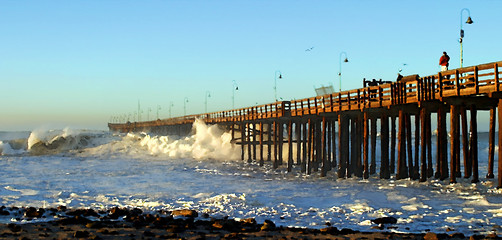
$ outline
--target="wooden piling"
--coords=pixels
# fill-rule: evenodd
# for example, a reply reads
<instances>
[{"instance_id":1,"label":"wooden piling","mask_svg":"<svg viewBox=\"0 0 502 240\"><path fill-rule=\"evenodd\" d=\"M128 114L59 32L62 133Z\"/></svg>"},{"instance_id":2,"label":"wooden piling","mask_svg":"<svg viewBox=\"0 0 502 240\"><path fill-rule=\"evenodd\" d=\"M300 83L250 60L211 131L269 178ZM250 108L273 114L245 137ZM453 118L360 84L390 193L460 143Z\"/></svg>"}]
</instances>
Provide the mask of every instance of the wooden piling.
<instances>
[{"instance_id":1,"label":"wooden piling","mask_svg":"<svg viewBox=\"0 0 502 240\"><path fill-rule=\"evenodd\" d=\"M397 168L396 180L407 178L406 157L406 139L405 141L406 135L406 116L403 109L399 109L399 119L398 140L398 151Z\"/></svg>"},{"instance_id":2,"label":"wooden piling","mask_svg":"<svg viewBox=\"0 0 502 240\"><path fill-rule=\"evenodd\" d=\"M408 164L408 177L415 180L413 170L414 172L413 153L412 146L411 119L411 115L409 114L405 114L406 127L406 131L405 135L406 135Z\"/></svg>"},{"instance_id":3,"label":"wooden piling","mask_svg":"<svg viewBox=\"0 0 502 240\"><path fill-rule=\"evenodd\" d=\"M473 172L471 183L475 183L479 182L478 161L478 143L477 122L477 109L475 105L471 105L471 136L471 146L470 150L472 162L472 174Z\"/></svg>"},{"instance_id":4,"label":"wooden piling","mask_svg":"<svg viewBox=\"0 0 502 240\"><path fill-rule=\"evenodd\" d=\"M325 177L327 172L327 154L326 150L327 132L327 121L325 116L323 116L322 120L321 139L321 177Z\"/></svg>"},{"instance_id":5,"label":"wooden piling","mask_svg":"<svg viewBox=\"0 0 502 240\"><path fill-rule=\"evenodd\" d=\"M393 174L395 173L396 157L396 121L395 116L391 116L391 138L390 157L390 173Z\"/></svg>"},{"instance_id":6,"label":"wooden piling","mask_svg":"<svg viewBox=\"0 0 502 240\"><path fill-rule=\"evenodd\" d=\"M381 118L381 161L380 174L380 178L389 179L391 174L390 170L389 161L389 129L388 116L384 113L382 113Z\"/></svg>"},{"instance_id":7,"label":"wooden piling","mask_svg":"<svg viewBox=\"0 0 502 240\"><path fill-rule=\"evenodd\" d=\"M293 128L293 124L291 120L289 120L288 123L288 158L287 171L290 172L292 171L293 161L293 134L292 132Z\"/></svg>"},{"instance_id":8,"label":"wooden piling","mask_svg":"<svg viewBox=\"0 0 502 240\"><path fill-rule=\"evenodd\" d=\"M460 141L459 140L459 107L456 105L451 105L450 110L450 183L456 183L457 171L456 173L457 167L457 160L459 159L459 155L460 151L459 146Z\"/></svg>"},{"instance_id":9,"label":"wooden piling","mask_svg":"<svg viewBox=\"0 0 502 240\"><path fill-rule=\"evenodd\" d=\"M499 99L498 104L498 127L499 125L498 134L498 145L499 149L498 154L498 188L502 188L502 99Z\"/></svg>"},{"instance_id":10,"label":"wooden piling","mask_svg":"<svg viewBox=\"0 0 502 240\"><path fill-rule=\"evenodd\" d=\"M339 155L338 174L338 178L343 178L347 177L347 172L349 157L348 152L349 154L349 143L348 145L349 137L349 130L348 121L347 117L343 114L339 112L338 119L338 124L339 144L338 142L339 149L338 153Z\"/></svg>"},{"instance_id":11,"label":"wooden piling","mask_svg":"<svg viewBox=\"0 0 502 240\"><path fill-rule=\"evenodd\" d=\"M463 155L464 173L464 177L467 178L471 178L472 168L471 160L469 154L469 134L467 126L467 114L465 104L460 107L461 120L462 134L462 149Z\"/></svg>"},{"instance_id":12,"label":"wooden piling","mask_svg":"<svg viewBox=\"0 0 502 240\"><path fill-rule=\"evenodd\" d=\"M489 135L489 141L488 162L488 171L486 177L489 178L494 178L494 173L493 175L494 167L494 160L495 150L494 145L495 145L494 141L495 137L495 124L496 118L495 111L496 111L495 107L491 107L490 110L490 114Z\"/></svg>"},{"instance_id":13,"label":"wooden piling","mask_svg":"<svg viewBox=\"0 0 502 240\"><path fill-rule=\"evenodd\" d=\"M264 165L263 147L263 132L264 130L263 123L261 120L259 123L260 132L259 130L259 138L260 152L260 156L259 165L262 166Z\"/></svg>"},{"instance_id":14,"label":"wooden piling","mask_svg":"<svg viewBox=\"0 0 502 240\"><path fill-rule=\"evenodd\" d=\"M364 127L363 134L363 177L364 179L368 179L370 174L368 165L369 163L368 155L369 143L369 126L368 113L364 111L363 116L363 123Z\"/></svg>"},{"instance_id":15,"label":"wooden piling","mask_svg":"<svg viewBox=\"0 0 502 240\"><path fill-rule=\"evenodd\" d=\"M421 126L420 157L420 182L425 182L427 179L427 170L426 155L427 145L426 147L427 127L426 119L427 113L427 109L425 108L421 108L420 113L421 122ZM418 151L418 149L415 150Z\"/></svg>"},{"instance_id":16,"label":"wooden piling","mask_svg":"<svg viewBox=\"0 0 502 240\"><path fill-rule=\"evenodd\" d=\"M371 175L376 173L376 149L377 129L377 118L375 117L371 118L370 117L371 123L371 147L371 152L370 171L370 175Z\"/></svg>"}]
</instances>

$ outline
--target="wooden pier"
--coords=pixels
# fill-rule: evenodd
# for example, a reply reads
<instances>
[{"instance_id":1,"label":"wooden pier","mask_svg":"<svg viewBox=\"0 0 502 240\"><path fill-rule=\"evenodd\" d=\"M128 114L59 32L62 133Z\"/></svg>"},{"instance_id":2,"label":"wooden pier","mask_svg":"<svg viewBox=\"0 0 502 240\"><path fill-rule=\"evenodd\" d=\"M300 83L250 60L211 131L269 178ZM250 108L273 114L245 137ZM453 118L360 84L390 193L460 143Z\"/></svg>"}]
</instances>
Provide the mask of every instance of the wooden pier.
<instances>
[{"instance_id":1,"label":"wooden pier","mask_svg":"<svg viewBox=\"0 0 502 240\"><path fill-rule=\"evenodd\" d=\"M188 134L195 119L200 119L209 124L217 124L232 132L233 141L241 146L242 160L255 161L262 165L269 160L275 169L286 163L288 171L292 171L294 165L299 166L300 171L306 174L317 172L323 177L330 171L335 171L338 178L349 178L353 176L365 178L378 173L380 178L388 179L395 174L396 179L408 178L423 181L433 177L455 183L459 177L470 178L473 183L479 182L478 160L477 111L490 111L488 167L486 178L494 178L495 141L496 123L498 119L498 147L502 149L502 92L501 61L440 72L434 75L422 77L415 75L403 77L396 81L332 94L290 101L284 101L245 108L145 122L108 123L110 130L123 132L138 131L148 131L163 134ZM502 187L502 151L498 151L498 187ZM436 137L436 151L432 152L432 137ZM437 121L437 130L433 132L432 121ZM380 146L376 146L376 137L380 138ZM377 147L380 152L380 159L376 158ZM450 123L447 128L448 114Z\"/></svg>"}]
</instances>

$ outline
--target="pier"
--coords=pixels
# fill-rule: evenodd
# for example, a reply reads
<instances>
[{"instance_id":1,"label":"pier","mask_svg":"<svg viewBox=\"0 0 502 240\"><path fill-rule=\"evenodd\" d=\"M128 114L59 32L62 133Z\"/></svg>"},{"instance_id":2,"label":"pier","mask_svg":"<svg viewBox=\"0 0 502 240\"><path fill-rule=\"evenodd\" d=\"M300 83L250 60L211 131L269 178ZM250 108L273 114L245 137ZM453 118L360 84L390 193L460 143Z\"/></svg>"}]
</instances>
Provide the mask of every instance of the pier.
<instances>
[{"instance_id":1,"label":"pier","mask_svg":"<svg viewBox=\"0 0 502 240\"><path fill-rule=\"evenodd\" d=\"M495 134L498 129L498 148L502 149L502 85L500 81L502 61L479 65L454 69L423 77L416 75L404 76L393 82L383 82L377 85L315 97L289 101L283 101L244 108L144 122L108 123L110 130L124 132L146 131L162 134L188 134L195 119L201 119L207 124L216 124L231 131L234 143L241 145L241 159L250 162L255 161L263 166L267 160L276 168L284 164L290 172L296 164L302 173L309 174L317 172L323 177L330 171L336 171L338 178L349 178L353 176L366 179L375 174L386 180L393 175L398 179L408 178L422 182L432 177L455 183L460 177L469 178L474 183L479 182L478 160L477 111L490 111L488 169L487 178L494 178L495 144ZM502 151L498 151L497 187L502 187ZM432 137L437 138L436 152L432 152ZM380 152L380 159L375 158L377 147ZM380 138L381 146L376 146L376 137ZM431 127L434 120L437 126L437 131ZM499 126L496 130L496 120Z\"/></svg>"}]
</instances>

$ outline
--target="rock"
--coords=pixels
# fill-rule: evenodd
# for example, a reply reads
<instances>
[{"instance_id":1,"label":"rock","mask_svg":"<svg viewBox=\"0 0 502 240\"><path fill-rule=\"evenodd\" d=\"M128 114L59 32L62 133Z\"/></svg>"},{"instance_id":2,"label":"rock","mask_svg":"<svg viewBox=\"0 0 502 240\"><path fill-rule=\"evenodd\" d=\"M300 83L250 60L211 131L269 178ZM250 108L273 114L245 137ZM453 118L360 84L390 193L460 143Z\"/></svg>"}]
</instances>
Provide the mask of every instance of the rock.
<instances>
[{"instance_id":1,"label":"rock","mask_svg":"<svg viewBox=\"0 0 502 240\"><path fill-rule=\"evenodd\" d=\"M437 234L436 234L432 232L429 232L424 235L424 240L438 240L438 238Z\"/></svg>"},{"instance_id":2,"label":"rock","mask_svg":"<svg viewBox=\"0 0 502 240\"><path fill-rule=\"evenodd\" d=\"M449 235L451 238L460 239L465 239L465 235L461 233L453 233Z\"/></svg>"},{"instance_id":3,"label":"rock","mask_svg":"<svg viewBox=\"0 0 502 240\"><path fill-rule=\"evenodd\" d=\"M397 219L393 217L381 217L383 218L379 218L371 220L373 223L378 224L395 224L397 223Z\"/></svg>"},{"instance_id":4,"label":"rock","mask_svg":"<svg viewBox=\"0 0 502 240\"><path fill-rule=\"evenodd\" d=\"M261 231L270 231L275 229L276 227L275 223L273 223L273 222L269 220L265 220L261 228Z\"/></svg>"},{"instance_id":5,"label":"rock","mask_svg":"<svg viewBox=\"0 0 502 240\"><path fill-rule=\"evenodd\" d=\"M45 211L46 210L42 209L37 210L37 209L33 207L30 207L25 210L24 216L28 218L38 218L42 216L45 212Z\"/></svg>"},{"instance_id":6,"label":"rock","mask_svg":"<svg viewBox=\"0 0 502 240\"><path fill-rule=\"evenodd\" d=\"M194 210L185 209L181 210L174 210L172 213L172 215L176 216L180 216L193 218L198 217L198 213Z\"/></svg>"},{"instance_id":7,"label":"rock","mask_svg":"<svg viewBox=\"0 0 502 240\"><path fill-rule=\"evenodd\" d=\"M21 226L17 224L11 223L6 226L13 232L20 232L21 230Z\"/></svg>"},{"instance_id":8,"label":"rock","mask_svg":"<svg viewBox=\"0 0 502 240\"><path fill-rule=\"evenodd\" d=\"M245 225L254 225L258 223L256 222L255 218L248 218L246 219L242 219L241 222L242 223Z\"/></svg>"},{"instance_id":9,"label":"rock","mask_svg":"<svg viewBox=\"0 0 502 240\"><path fill-rule=\"evenodd\" d=\"M85 238L89 237L89 232L87 231L76 231L73 236L76 238Z\"/></svg>"},{"instance_id":10,"label":"rock","mask_svg":"<svg viewBox=\"0 0 502 240\"><path fill-rule=\"evenodd\" d=\"M335 227L330 226L325 228L320 229L321 232L324 233L331 234L335 234L339 233L339 230Z\"/></svg>"}]
</instances>

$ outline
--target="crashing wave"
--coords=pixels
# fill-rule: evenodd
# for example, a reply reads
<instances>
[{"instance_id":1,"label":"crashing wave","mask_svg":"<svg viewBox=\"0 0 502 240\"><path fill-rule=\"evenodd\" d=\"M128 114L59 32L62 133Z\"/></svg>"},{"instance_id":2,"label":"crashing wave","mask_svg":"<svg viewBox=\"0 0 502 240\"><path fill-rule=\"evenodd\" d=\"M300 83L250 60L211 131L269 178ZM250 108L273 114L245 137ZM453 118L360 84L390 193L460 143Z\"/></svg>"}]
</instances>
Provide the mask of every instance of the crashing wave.
<instances>
[{"instance_id":1,"label":"crashing wave","mask_svg":"<svg viewBox=\"0 0 502 240\"><path fill-rule=\"evenodd\" d=\"M37 155L55 154L67 151L74 150L85 149L83 148L93 147L97 145L93 140L98 138L95 133L76 130L72 130L67 128L62 130L48 130L50 131L39 130L33 131L30 135L27 141L27 149L30 154Z\"/></svg>"}]
</instances>

